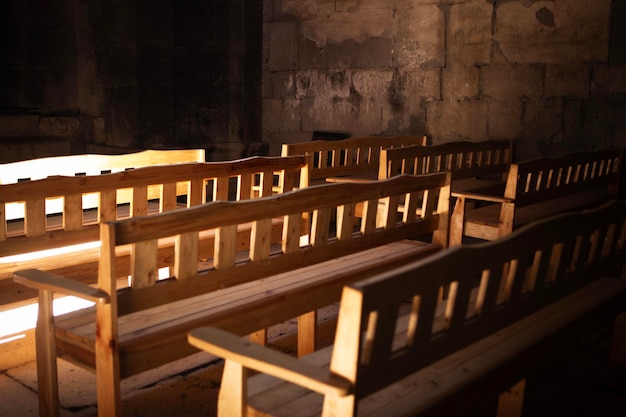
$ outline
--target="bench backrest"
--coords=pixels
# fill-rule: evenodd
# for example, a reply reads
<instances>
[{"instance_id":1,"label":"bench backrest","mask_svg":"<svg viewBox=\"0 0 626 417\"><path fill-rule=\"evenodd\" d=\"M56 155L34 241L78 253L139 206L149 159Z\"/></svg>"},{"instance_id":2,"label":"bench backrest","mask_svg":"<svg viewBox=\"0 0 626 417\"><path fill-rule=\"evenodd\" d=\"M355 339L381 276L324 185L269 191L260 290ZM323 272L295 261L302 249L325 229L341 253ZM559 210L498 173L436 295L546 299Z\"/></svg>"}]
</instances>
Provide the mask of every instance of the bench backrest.
<instances>
[{"instance_id":1,"label":"bench backrest","mask_svg":"<svg viewBox=\"0 0 626 417\"><path fill-rule=\"evenodd\" d=\"M372 173L374 179L378 169L380 149L416 145L425 145L427 140L426 136L400 136L386 137L368 136L366 137L353 137L337 141L323 140L285 144L282 145L282 156L303 155L309 155L309 176L307 185L323 182L326 177L339 176L358 175Z\"/></svg>"},{"instance_id":2,"label":"bench backrest","mask_svg":"<svg viewBox=\"0 0 626 417\"><path fill-rule=\"evenodd\" d=\"M563 196L598 189L607 188L607 196L618 198L621 172L621 152L617 150L600 150L602 151L574 153L555 158L541 158L512 164L509 170L504 197L514 201L517 207L554 199Z\"/></svg>"},{"instance_id":3,"label":"bench backrest","mask_svg":"<svg viewBox=\"0 0 626 417\"><path fill-rule=\"evenodd\" d=\"M6 257L90 242L99 240L98 222L115 220L124 216L139 216L148 214L149 208L154 207L154 212L160 212L198 205L212 200L245 199L273 194L278 186L279 191L289 190L302 169L306 169L306 158L301 156L287 158L277 157L252 157L239 160L145 167L117 173L75 177L50 177L39 180L0 185L0 256L6 258L0 258L0 277L21 265L19 261L9 261ZM18 221L7 215L7 207L20 205L24 217ZM85 211L85 196L95 196L96 212ZM46 208L46 201L61 199L61 203L53 216ZM51 269L44 257L38 268ZM276 178L284 180L286 185L275 185Z\"/></svg>"},{"instance_id":4,"label":"bench backrest","mask_svg":"<svg viewBox=\"0 0 626 417\"><path fill-rule=\"evenodd\" d=\"M433 241L445 246L447 231L449 195L449 175L444 173L425 176L399 176L393 179L362 184L328 184L302 188L279 195L243 201L218 201L187 209L101 224L101 256L98 286L109 294L120 315L177 301L193 296L321 262L399 240L433 233ZM173 277L156 283L156 250L157 240L175 239L175 253L171 258ZM130 244L133 255L129 271L115 272L115 249ZM282 234L277 245L270 240L271 223L277 219L282 222ZM114 277L130 275L130 286L116 293ZM403 198L416 209L399 217L397 209L398 200ZM252 228L245 243L237 239L237 227L252 223ZM215 232L215 242L210 247L201 243L197 237L206 232ZM354 217L354 206L363 201L366 206L362 220ZM302 237L302 223L307 218L311 219L310 235ZM207 259L209 269L198 271L197 258ZM418 200L422 215L416 215ZM109 320L116 321L116 315L114 311Z\"/></svg>"},{"instance_id":5,"label":"bench backrest","mask_svg":"<svg viewBox=\"0 0 626 417\"><path fill-rule=\"evenodd\" d=\"M608 276L619 278L625 266L626 254L626 203L614 203L593 211L559 215L524 227L496 241L472 245L457 246L424 259L371 278L344 287L331 365L332 372L352 381L357 399L382 388L516 321L598 278ZM408 317L398 325L404 336L394 338L399 313L407 304L411 300ZM449 288L448 298L441 300L439 293L441 287Z\"/></svg>"},{"instance_id":6,"label":"bench backrest","mask_svg":"<svg viewBox=\"0 0 626 417\"><path fill-rule=\"evenodd\" d=\"M439 145L425 146L408 146L381 150L378 179L388 178L401 173L410 174L422 174L447 171L452 172L452 180L484 176L488 177L499 174L505 174L513 161L513 141L506 141L489 140L478 142L467 141L457 142L451 142Z\"/></svg>"},{"instance_id":7,"label":"bench backrest","mask_svg":"<svg viewBox=\"0 0 626 417\"><path fill-rule=\"evenodd\" d=\"M181 150L148 150L132 153L107 155L109 154L84 154L41 158L10 163L0 165L0 184L7 184L27 180L34 180L54 176L96 175L117 172L140 167L156 165L163 165L198 162L205 162L205 149L183 149Z\"/></svg>"}]
</instances>

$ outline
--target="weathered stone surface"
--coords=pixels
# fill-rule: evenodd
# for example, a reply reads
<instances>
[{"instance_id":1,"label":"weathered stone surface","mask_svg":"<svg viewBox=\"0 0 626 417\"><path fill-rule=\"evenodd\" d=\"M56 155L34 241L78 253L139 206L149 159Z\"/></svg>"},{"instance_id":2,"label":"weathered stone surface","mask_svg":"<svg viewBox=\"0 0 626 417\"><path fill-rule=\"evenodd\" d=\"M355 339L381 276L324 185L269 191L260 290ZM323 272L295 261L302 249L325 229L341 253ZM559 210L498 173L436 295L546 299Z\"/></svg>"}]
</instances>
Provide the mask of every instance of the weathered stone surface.
<instances>
[{"instance_id":1,"label":"weathered stone surface","mask_svg":"<svg viewBox=\"0 0 626 417\"><path fill-rule=\"evenodd\" d=\"M443 82L442 86L443 92L443 96L448 98L457 100L478 98L480 91L480 71L478 67L461 65L450 65L442 70L442 76Z\"/></svg>"},{"instance_id":2,"label":"weathered stone surface","mask_svg":"<svg viewBox=\"0 0 626 417\"><path fill-rule=\"evenodd\" d=\"M467 140L483 140L487 138L487 126L489 106L487 100L444 100L430 102L427 106L427 118L426 123L427 131L432 138L433 144L450 141Z\"/></svg>"},{"instance_id":3,"label":"weathered stone surface","mask_svg":"<svg viewBox=\"0 0 626 417\"><path fill-rule=\"evenodd\" d=\"M438 67L445 65L445 29L443 11L435 4L418 4L398 10L396 14L398 25L397 34L394 38L396 42L394 50L395 65L401 68L417 68L421 66Z\"/></svg>"},{"instance_id":4,"label":"weathered stone surface","mask_svg":"<svg viewBox=\"0 0 626 417\"><path fill-rule=\"evenodd\" d=\"M296 15L302 19L303 32L304 36L319 45L323 45L327 43L339 43L350 39L358 42L362 42L372 37L390 38L394 35L395 29L393 10L389 6L384 8L368 9L360 9L354 12L337 12L330 14L319 14L314 17L308 18L304 18L297 14Z\"/></svg>"},{"instance_id":5,"label":"weathered stone surface","mask_svg":"<svg viewBox=\"0 0 626 417\"><path fill-rule=\"evenodd\" d=\"M301 101L298 99L269 99L263 100L263 125L265 130L274 132L291 131L298 131L301 127Z\"/></svg>"},{"instance_id":6,"label":"weathered stone surface","mask_svg":"<svg viewBox=\"0 0 626 417\"><path fill-rule=\"evenodd\" d=\"M489 109L487 117L488 129L488 138L499 139L504 139L508 140L521 137L522 131L522 110L523 102L519 99L501 99L493 98L489 100Z\"/></svg>"},{"instance_id":7,"label":"weathered stone surface","mask_svg":"<svg viewBox=\"0 0 626 417\"><path fill-rule=\"evenodd\" d=\"M531 138L542 141L549 147L556 143L562 143L563 139L563 128L562 124L563 104L562 100L553 98L554 99L530 99L525 101L524 126L524 137Z\"/></svg>"},{"instance_id":8,"label":"weathered stone surface","mask_svg":"<svg viewBox=\"0 0 626 417\"><path fill-rule=\"evenodd\" d=\"M591 67L587 64L582 63L578 64L561 64L563 65L552 64L546 65L546 70L544 94L547 97L558 97L562 96L569 97L588 98L590 93L589 88L589 81L591 77Z\"/></svg>"},{"instance_id":9,"label":"weathered stone surface","mask_svg":"<svg viewBox=\"0 0 626 417\"><path fill-rule=\"evenodd\" d=\"M265 47L267 49L267 69L270 71L276 71L294 69L298 61L298 22L294 21L282 21L278 22L267 23L264 27L266 40Z\"/></svg>"},{"instance_id":10,"label":"weathered stone surface","mask_svg":"<svg viewBox=\"0 0 626 417\"><path fill-rule=\"evenodd\" d=\"M491 2L473 0L451 5L449 15L449 23L447 27L448 34L446 56L446 63L451 64L478 65L487 64L491 61L492 43L492 37L491 33L493 9Z\"/></svg>"},{"instance_id":11,"label":"weathered stone surface","mask_svg":"<svg viewBox=\"0 0 626 417\"><path fill-rule=\"evenodd\" d=\"M295 80L296 78L294 72L290 71L282 71L278 72L268 72L264 73L263 84L263 91L262 98L272 98L295 97L296 93L296 84Z\"/></svg>"},{"instance_id":12,"label":"weathered stone surface","mask_svg":"<svg viewBox=\"0 0 626 417\"><path fill-rule=\"evenodd\" d=\"M481 68L481 79L482 93L494 98L506 98L511 99L517 97L540 97L543 91L542 84L542 75L541 68L530 66L496 65L492 65Z\"/></svg>"},{"instance_id":13,"label":"weathered stone surface","mask_svg":"<svg viewBox=\"0 0 626 417\"><path fill-rule=\"evenodd\" d=\"M626 100L626 65L594 65L593 72L593 78L591 86L591 92L593 97L603 97L608 96L617 99Z\"/></svg>"},{"instance_id":14,"label":"weathered stone surface","mask_svg":"<svg viewBox=\"0 0 626 417\"><path fill-rule=\"evenodd\" d=\"M609 32L609 21L611 0L556 0L551 2L541 1L512 2L514 1L503 2L497 7L494 40L500 44L503 52L511 63L567 63L603 61L608 58Z\"/></svg>"}]
</instances>

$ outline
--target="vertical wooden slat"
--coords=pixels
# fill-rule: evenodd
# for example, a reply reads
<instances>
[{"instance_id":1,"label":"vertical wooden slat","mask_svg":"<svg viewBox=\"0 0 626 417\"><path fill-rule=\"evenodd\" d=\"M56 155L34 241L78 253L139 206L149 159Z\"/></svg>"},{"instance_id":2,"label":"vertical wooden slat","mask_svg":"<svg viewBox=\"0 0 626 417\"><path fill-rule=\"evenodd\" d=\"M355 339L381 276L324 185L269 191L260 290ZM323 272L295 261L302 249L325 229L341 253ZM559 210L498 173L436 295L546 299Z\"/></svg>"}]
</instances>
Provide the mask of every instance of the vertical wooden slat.
<instances>
[{"instance_id":1,"label":"vertical wooden slat","mask_svg":"<svg viewBox=\"0 0 626 417\"><path fill-rule=\"evenodd\" d=\"M205 202L206 198L206 189L204 188L205 182L203 179L194 179L190 181L189 188L189 195L187 198L187 206L191 207L199 205ZM228 186L226 189L226 195L228 198ZM215 191L212 196L215 200Z\"/></svg>"},{"instance_id":2,"label":"vertical wooden slat","mask_svg":"<svg viewBox=\"0 0 626 417\"><path fill-rule=\"evenodd\" d=\"M29 200L25 202L25 232L26 236L37 236L45 233L46 229L45 199L35 199L33 200Z\"/></svg>"},{"instance_id":3,"label":"vertical wooden slat","mask_svg":"<svg viewBox=\"0 0 626 417\"><path fill-rule=\"evenodd\" d=\"M304 220L301 214L292 214L284 217L284 220L282 232L282 251L285 253L291 253L297 251L300 246L300 239L302 227L302 223Z\"/></svg>"},{"instance_id":4,"label":"vertical wooden slat","mask_svg":"<svg viewBox=\"0 0 626 417\"><path fill-rule=\"evenodd\" d=\"M270 251L271 239L272 223L272 219L265 219L253 222L252 227L250 241L250 260L255 261L268 258Z\"/></svg>"},{"instance_id":5,"label":"vertical wooden slat","mask_svg":"<svg viewBox=\"0 0 626 417\"><path fill-rule=\"evenodd\" d=\"M273 191L273 172L263 172L261 175L261 197L271 196Z\"/></svg>"},{"instance_id":6,"label":"vertical wooden slat","mask_svg":"<svg viewBox=\"0 0 626 417\"><path fill-rule=\"evenodd\" d=\"M100 193L98 212L99 210L99 221L101 222L116 220L117 216L117 209L116 205L117 199L116 194L116 190L105 190Z\"/></svg>"},{"instance_id":7,"label":"vertical wooden slat","mask_svg":"<svg viewBox=\"0 0 626 417\"><path fill-rule=\"evenodd\" d=\"M141 288L154 285L158 277L157 254L157 240L150 240L136 243L131 246L131 286L134 288Z\"/></svg>"},{"instance_id":8,"label":"vertical wooden slat","mask_svg":"<svg viewBox=\"0 0 626 417\"><path fill-rule=\"evenodd\" d=\"M361 222L361 232L364 234L368 234L373 232L376 228L377 214L377 210L378 200L370 200L363 203L363 214Z\"/></svg>"},{"instance_id":9,"label":"vertical wooden slat","mask_svg":"<svg viewBox=\"0 0 626 417\"><path fill-rule=\"evenodd\" d=\"M346 205L342 205L337 207L337 236L339 240L349 239L352 235L355 222L355 204L348 204Z\"/></svg>"},{"instance_id":10,"label":"vertical wooden slat","mask_svg":"<svg viewBox=\"0 0 626 417\"><path fill-rule=\"evenodd\" d=\"M131 205L131 216L144 216L148 214L148 186L134 186L133 189Z\"/></svg>"},{"instance_id":11,"label":"vertical wooden slat","mask_svg":"<svg viewBox=\"0 0 626 417\"><path fill-rule=\"evenodd\" d=\"M197 275L198 267L198 240L199 232L195 231L192 232L176 236L175 243L175 251L174 274L178 280L183 280Z\"/></svg>"},{"instance_id":12,"label":"vertical wooden slat","mask_svg":"<svg viewBox=\"0 0 626 417\"><path fill-rule=\"evenodd\" d=\"M327 244L329 233L330 218L331 216L330 209L326 208L318 209L313 212L310 241L311 245L318 246Z\"/></svg>"},{"instance_id":13,"label":"vertical wooden slat","mask_svg":"<svg viewBox=\"0 0 626 417\"><path fill-rule=\"evenodd\" d=\"M254 175L246 174L241 174L237 176L237 192L236 199L237 201L250 199L257 196L253 194L257 191L253 189L253 181ZM259 191L259 197L261 192Z\"/></svg>"},{"instance_id":14,"label":"vertical wooden slat","mask_svg":"<svg viewBox=\"0 0 626 417\"><path fill-rule=\"evenodd\" d=\"M7 233L6 210L4 201L0 204L0 241L6 240L7 234Z\"/></svg>"},{"instance_id":15,"label":"vertical wooden slat","mask_svg":"<svg viewBox=\"0 0 626 417\"><path fill-rule=\"evenodd\" d=\"M213 201L228 201L229 183L229 176L221 176L214 179L214 183L213 194Z\"/></svg>"},{"instance_id":16,"label":"vertical wooden slat","mask_svg":"<svg viewBox=\"0 0 626 417\"><path fill-rule=\"evenodd\" d=\"M159 211L162 212L168 211L176 209L177 205L177 183L168 183L166 184L162 184L161 189L161 196L159 202Z\"/></svg>"},{"instance_id":17,"label":"vertical wooden slat","mask_svg":"<svg viewBox=\"0 0 626 417\"><path fill-rule=\"evenodd\" d=\"M237 225L222 226L216 230L214 263L215 269L226 268L233 266L235 262L236 252L236 243Z\"/></svg>"},{"instance_id":18,"label":"vertical wooden slat","mask_svg":"<svg viewBox=\"0 0 626 417\"><path fill-rule=\"evenodd\" d=\"M63 222L63 228L66 230L78 230L82 228L83 224L82 195L83 194L71 194L64 197Z\"/></svg>"}]
</instances>

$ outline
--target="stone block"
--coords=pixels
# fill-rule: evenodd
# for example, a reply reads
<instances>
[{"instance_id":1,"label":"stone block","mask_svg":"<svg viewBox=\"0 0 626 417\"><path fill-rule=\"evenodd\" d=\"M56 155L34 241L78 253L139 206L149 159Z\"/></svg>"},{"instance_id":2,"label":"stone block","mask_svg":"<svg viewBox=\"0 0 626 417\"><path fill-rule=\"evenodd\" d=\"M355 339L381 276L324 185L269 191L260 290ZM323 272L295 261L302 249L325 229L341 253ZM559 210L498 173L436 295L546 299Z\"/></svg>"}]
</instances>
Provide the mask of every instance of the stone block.
<instances>
[{"instance_id":1,"label":"stone block","mask_svg":"<svg viewBox=\"0 0 626 417\"><path fill-rule=\"evenodd\" d=\"M96 59L99 64L99 78L104 87L110 87L129 86L136 85L137 79L137 45L130 43L118 43L97 45L95 49Z\"/></svg>"},{"instance_id":2,"label":"stone block","mask_svg":"<svg viewBox=\"0 0 626 417\"><path fill-rule=\"evenodd\" d=\"M582 142L596 149L612 147L614 142L614 131L616 124L615 103L600 99L598 100L591 100L583 102L583 112L582 116L583 126L583 131Z\"/></svg>"},{"instance_id":3,"label":"stone block","mask_svg":"<svg viewBox=\"0 0 626 417\"><path fill-rule=\"evenodd\" d=\"M354 64L358 46L356 41L352 40L345 40L340 43L329 43L324 46L326 58L326 65L328 69L342 69L351 68Z\"/></svg>"},{"instance_id":4,"label":"stone block","mask_svg":"<svg viewBox=\"0 0 626 417\"><path fill-rule=\"evenodd\" d=\"M608 56L609 32L606 27L610 20L611 0L599 0L592 2L576 0L561 0L552 2L516 1L501 2L497 5L494 39L498 43L510 63L569 63L606 61Z\"/></svg>"},{"instance_id":5,"label":"stone block","mask_svg":"<svg viewBox=\"0 0 626 417\"><path fill-rule=\"evenodd\" d=\"M302 18L302 28L304 36L320 46L330 43L338 44L346 40L353 40L358 43L364 42L369 38L393 38L396 26L395 24L394 13L391 7L386 6L372 9L359 7L353 12L336 12L328 14L316 14L315 17L307 18Z\"/></svg>"},{"instance_id":6,"label":"stone block","mask_svg":"<svg viewBox=\"0 0 626 417\"><path fill-rule=\"evenodd\" d=\"M583 100L569 99L564 100L563 119L563 143L576 143L582 141L583 131L582 119L583 109Z\"/></svg>"},{"instance_id":7,"label":"stone block","mask_svg":"<svg viewBox=\"0 0 626 417\"><path fill-rule=\"evenodd\" d=\"M482 65L490 63L492 50L492 24L493 6L491 2L479 1L471 1L450 5L449 19L447 27L446 60L447 64L474 65Z\"/></svg>"},{"instance_id":8,"label":"stone block","mask_svg":"<svg viewBox=\"0 0 626 417\"><path fill-rule=\"evenodd\" d=\"M488 138L507 140L514 139L522 136L522 101L516 98L508 99L492 99L489 100L488 122Z\"/></svg>"},{"instance_id":9,"label":"stone block","mask_svg":"<svg viewBox=\"0 0 626 417\"><path fill-rule=\"evenodd\" d=\"M300 115L301 109L300 100L296 99L286 99L276 98L274 99L265 99L262 103L263 126L265 130L278 132L285 131L297 131L301 126L301 119Z\"/></svg>"},{"instance_id":10,"label":"stone block","mask_svg":"<svg viewBox=\"0 0 626 417\"><path fill-rule=\"evenodd\" d=\"M171 0L135 0L136 26L136 37L137 43L141 45L153 43L171 43L173 34L173 16L172 18L173 6ZM207 2L194 2L193 6L183 10L187 19L186 26L188 27L202 16L202 11L201 4ZM182 5L190 2L174 2L176 10L180 10Z\"/></svg>"},{"instance_id":11,"label":"stone block","mask_svg":"<svg viewBox=\"0 0 626 417\"><path fill-rule=\"evenodd\" d=\"M305 38L301 38L299 48L299 55L298 68L317 69L326 69L326 50L324 47L318 46L312 41Z\"/></svg>"},{"instance_id":12,"label":"stone block","mask_svg":"<svg viewBox=\"0 0 626 417\"><path fill-rule=\"evenodd\" d=\"M148 86L165 86L172 85L172 50L171 45L163 44L156 44L152 44L140 45L136 47L137 57L137 85Z\"/></svg>"},{"instance_id":13,"label":"stone block","mask_svg":"<svg viewBox=\"0 0 626 417\"><path fill-rule=\"evenodd\" d=\"M559 98L547 99L530 99L525 102L524 125L524 137L542 141L549 147L556 143L561 143L563 140L563 127L562 123L564 110L563 105L563 101Z\"/></svg>"},{"instance_id":14,"label":"stone block","mask_svg":"<svg viewBox=\"0 0 626 417\"><path fill-rule=\"evenodd\" d=\"M190 46L191 47L176 47L172 49L173 58L171 64L173 78L171 82L175 85L180 87L203 86L224 86L228 81L227 66L215 65L216 62L227 62L228 57L224 51L210 48L206 48Z\"/></svg>"},{"instance_id":15,"label":"stone block","mask_svg":"<svg viewBox=\"0 0 626 417\"><path fill-rule=\"evenodd\" d=\"M290 70L295 68L298 62L298 21L282 21L267 23L264 27L266 41L263 46L267 49L267 70L272 71L277 71Z\"/></svg>"},{"instance_id":16,"label":"stone block","mask_svg":"<svg viewBox=\"0 0 626 417\"><path fill-rule=\"evenodd\" d=\"M482 94L495 98L509 99L526 97L531 98L541 97L543 90L542 72L540 68L533 66L492 65L481 68L481 78Z\"/></svg>"},{"instance_id":17,"label":"stone block","mask_svg":"<svg viewBox=\"0 0 626 417\"><path fill-rule=\"evenodd\" d=\"M591 92L592 96L597 98L608 97L622 100L626 99L626 65L595 64L593 68L593 77L591 87Z\"/></svg>"},{"instance_id":18,"label":"stone block","mask_svg":"<svg viewBox=\"0 0 626 417\"><path fill-rule=\"evenodd\" d=\"M227 113L223 110L228 99L226 95L217 94L213 88L207 87L186 87L174 89L174 132L177 144L183 145L190 144L202 144L228 140L229 134Z\"/></svg>"},{"instance_id":19,"label":"stone block","mask_svg":"<svg viewBox=\"0 0 626 417\"><path fill-rule=\"evenodd\" d=\"M442 69L442 77L443 81L442 85L443 95L446 99L454 99L458 100L478 98L480 91L480 70L477 66L463 65L451 65Z\"/></svg>"},{"instance_id":20,"label":"stone block","mask_svg":"<svg viewBox=\"0 0 626 417\"><path fill-rule=\"evenodd\" d=\"M274 98L295 97L296 93L296 78L293 71L279 71L281 72L264 73L262 98Z\"/></svg>"},{"instance_id":21,"label":"stone block","mask_svg":"<svg viewBox=\"0 0 626 417\"><path fill-rule=\"evenodd\" d=\"M393 44L391 38L375 37L371 37L361 42L356 44L352 68L370 69L385 68L390 68L393 64Z\"/></svg>"},{"instance_id":22,"label":"stone block","mask_svg":"<svg viewBox=\"0 0 626 417\"><path fill-rule=\"evenodd\" d=\"M547 97L559 97L563 96L570 97L575 97L584 99L589 98L590 90L591 67L587 64L582 63L578 64L550 64L546 66L544 94Z\"/></svg>"},{"instance_id":23,"label":"stone block","mask_svg":"<svg viewBox=\"0 0 626 417\"><path fill-rule=\"evenodd\" d=\"M14 116L2 115L0 118L0 137L8 138L13 137L18 137L39 136L39 127L40 117L37 115L24 115Z\"/></svg>"},{"instance_id":24,"label":"stone block","mask_svg":"<svg viewBox=\"0 0 626 417\"><path fill-rule=\"evenodd\" d=\"M176 146L174 139L174 120L173 109L171 105L163 105L163 103L173 103L173 91L171 86L145 86L138 88L138 132L137 139L138 143L141 148L159 148Z\"/></svg>"},{"instance_id":25,"label":"stone block","mask_svg":"<svg viewBox=\"0 0 626 417\"><path fill-rule=\"evenodd\" d=\"M443 13L440 7L434 4L426 4L407 8L397 14L398 28L397 42L394 46L394 52L395 66L406 69L414 69L422 67L441 67L445 65L445 27Z\"/></svg>"},{"instance_id":26,"label":"stone block","mask_svg":"<svg viewBox=\"0 0 626 417\"><path fill-rule=\"evenodd\" d=\"M333 100L335 101L349 98L351 94L352 73L346 70L331 70L327 71L304 71L296 73L296 98L315 97L324 100Z\"/></svg>"},{"instance_id":27,"label":"stone block","mask_svg":"<svg viewBox=\"0 0 626 417\"><path fill-rule=\"evenodd\" d=\"M427 133L431 139L433 144L451 141L468 140L485 140L487 137L487 125L489 108L487 100L438 100L427 103L426 112L426 121Z\"/></svg>"}]
</instances>

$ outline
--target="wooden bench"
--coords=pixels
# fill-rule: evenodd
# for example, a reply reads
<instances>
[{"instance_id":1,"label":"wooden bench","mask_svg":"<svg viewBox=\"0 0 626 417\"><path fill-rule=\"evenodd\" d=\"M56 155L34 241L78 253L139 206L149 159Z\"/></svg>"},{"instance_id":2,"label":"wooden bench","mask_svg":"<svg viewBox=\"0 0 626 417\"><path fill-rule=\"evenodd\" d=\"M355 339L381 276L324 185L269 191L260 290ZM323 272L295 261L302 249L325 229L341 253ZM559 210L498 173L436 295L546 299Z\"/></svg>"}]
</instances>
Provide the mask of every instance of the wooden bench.
<instances>
[{"instance_id":1,"label":"wooden bench","mask_svg":"<svg viewBox=\"0 0 626 417\"><path fill-rule=\"evenodd\" d=\"M424 146L411 146L382 149L380 155L378 175L378 180L401 174L422 174L446 171L450 171L452 175L451 188L453 192L472 190L484 187L491 187L504 181L510 165L513 161L513 141L507 141L488 140L478 142L466 141L445 143L440 145Z\"/></svg>"},{"instance_id":2,"label":"wooden bench","mask_svg":"<svg viewBox=\"0 0 626 417\"><path fill-rule=\"evenodd\" d=\"M27 268L37 268L52 271L84 282L95 283L99 248L99 222L132 216L138 216L192 206L215 200L242 199L271 194L277 176L287 180L287 185L279 184L280 190L291 189L301 170L306 169L306 159L302 156L284 158L278 157L253 157L240 160L146 167L109 174L69 177L50 177L39 180L0 185L0 308L34 297L36 292L14 284L11 279L14 271ZM16 204L22 205L24 219L11 219L4 208ZM171 243L162 245L163 253L160 257L166 259L173 251ZM85 207L85 196L95 197L96 208ZM62 203L51 213L46 203L53 199ZM119 262L128 262L128 250L119 252Z\"/></svg>"},{"instance_id":3,"label":"wooden bench","mask_svg":"<svg viewBox=\"0 0 626 417\"><path fill-rule=\"evenodd\" d=\"M426 136L398 136L386 137L369 136L365 137L354 137L337 141L327 140L318 140L305 142L282 144L281 156L309 155L309 177L304 185L315 185L326 182L326 178L333 177L371 175L370 179L376 179L379 163L380 149L417 145L426 145L427 141Z\"/></svg>"},{"instance_id":4,"label":"wooden bench","mask_svg":"<svg viewBox=\"0 0 626 417\"><path fill-rule=\"evenodd\" d=\"M60 276L33 269L15 272L14 281L39 290L39 316L36 333L40 408L42 415L55 415L58 403L56 355L96 371L99 416L120 415L120 380L198 351L187 343L187 332L201 325L214 325L240 335L253 334L254 340L264 343L266 327L298 317L299 350L303 353L314 351L317 309L339 302L342 285L437 252L445 246L449 192L449 174L442 173L425 176L399 176L389 180L367 184L328 184L303 188L279 195L242 201L220 201L154 215L100 223L101 246L98 283L95 288ZM52 294L58 292L77 296L96 302L95 307L54 317L51 307ZM166 238L176 243L171 257L173 276L164 280L155 279L158 263L157 242ZM411 200L415 194L426 194L421 216L409 214L399 217L395 205L401 196ZM115 259L117 250L129 246L133 255L122 271ZM282 234L279 244L271 244L271 222L281 218ZM300 232L305 213L311 213L311 235L303 237ZM359 220L353 214L354 204L367 201L365 216ZM214 232L215 240L208 246L197 238L204 232ZM252 223L252 232L243 237L236 234L239 228ZM129 276L130 283L116 290L119 275ZM206 262L199 267L195 260L206 257ZM388 201L384 208L377 203L380 199ZM331 212L339 213L331 220ZM423 240L411 239L425 235Z\"/></svg>"},{"instance_id":5,"label":"wooden bench","mask_svg":"<svg viewBox=\"0 0 626 417\"><path fill-rule=\"evenodd\" d=\"M141 167L159 165L169 165L187 163L200 163L205 162L205 149L182 149L180 150L149 150L131 153L110 155L106 154L84 154L41 158L10 163L0 165L0 185L41 179L53 176L74 176L97 175L124 171ZM5 205L5 214L7 221L24 218L24 209L22 204L14 203ZM62 199L47 199L46 204L47 213L58 213L62 211ZM83 195L83 208L97 208L97 195L93 194ZM117 198L122 203L130 203L130 194L120 191ZM185 193L184 188L178 191L180 195Z\"/></svg>"},{"instance_id":6,"label":"wooden bench","mask_svg":"<svg viewBox=\"0 0 626 417\"><path fill-rule=\"evenodd\" d=\"M511 164L504 187L500 190L455 192L451 193L456 199L450 226L450 245L461 244L464 236L488 240L492 240L505 235L525 224L561 212L591 207L618 197L621 165L621 152L617 150L602 150L600 151L569 154L556 158L544 158Z\"/></svg>"},{"instance_id":7,"label":"wooden bench","mask_svg":"<svg viewBox=\"0 0 626 417\"><path fill-rule=\"evenodd\" d=\"M579 319L601 312L612 318L626 307L626 275L623 271L626 258L626 203L609 205L593 212L566 214L529 225L497 241L454 247L430 257L346 286L343 290L334 345L298 359L266 347L255 345L222 329L201 327L190 332L189 343L225 359L218 409L218 416L270 415L275 416L420 416L425 414L436 416L471 415L483 402L485 393L494 388L494 397L501 393L498 415L521 416L525 373L543 352L538 347L556 342L561 349L567 349L569 339L564 336L570 328L580 337ZM439 299L438 288L448 285L452 290L446 300ZM508 373L519 362L522 373Z\"/></svg>"}]
</instances>

